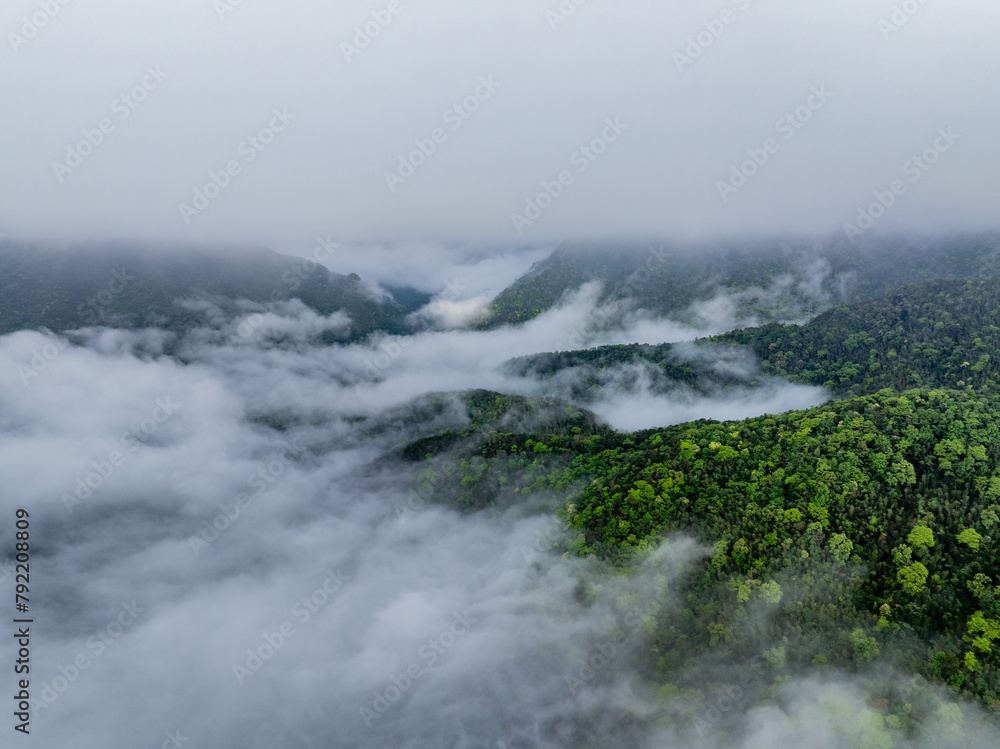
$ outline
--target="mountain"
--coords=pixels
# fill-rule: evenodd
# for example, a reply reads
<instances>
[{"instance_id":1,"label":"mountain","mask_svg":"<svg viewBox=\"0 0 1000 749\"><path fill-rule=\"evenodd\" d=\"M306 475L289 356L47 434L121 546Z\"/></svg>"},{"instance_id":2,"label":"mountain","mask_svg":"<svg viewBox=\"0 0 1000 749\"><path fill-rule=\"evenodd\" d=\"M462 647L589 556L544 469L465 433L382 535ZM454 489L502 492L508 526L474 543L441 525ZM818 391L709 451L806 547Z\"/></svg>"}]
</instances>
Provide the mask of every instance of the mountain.
<instances>
[{"instance_id":1,"label":"mountain","mask_svg":"<svg viewBox=\"0 0 1000 749\"><path fill-rule=\"evenodd\" d=\"M717 394L733 387L760 384L751 355L742 355L739 351L727 357L728 351L721 348L713 350L688 343L676 344L622 344L601 346L591 349L542 353L511 359L504 363L502 370L505 374L544 381L559 378L575 402L589 403L600 395L603 387L610 381L616 388L629 390L638 384L641 373L647 376L649 391L660 396L679 391L704 395Z\"/></svg>"},{"instance_id":2,"label":"mountain","mask_svg":"<svg viewBox=\"0 0 1000 749\"><path fill-rule=\"evenodd\" d=\"M749 346L762 361L764 372L802 383L820 384L840 394L872 393L883 388L929 387L974 388L980 392L997 392L1000 379L1000 279L992 278L983 280L937 281L902 288L881 299L825 312L804 326L769 325L761 328L736 331L715 337L713 341Z\"/></svg>"},{"instance_id":3,"label":"mountain","mask_svg":"<svg viewBox=\"0 0 1000 749\"><path fill-rule=\"evenodd\" d=\"M1000 391L1000 277L968 280L931 281L899 288L879 299L847 305L824 312L805 324L772 324L733 331L689 344L613 345L579 351L539 354L507 361L504 369L514 375L549 379L574 368L571 386L574 399L586 402L599 395L607 370L641 364L651 376L651 390L661 395L681 388L700 394L717 393L733 385L760 385L764 379L778 378L801 384L820 385L841 396L874 393L885 388L905 389L915 387L973 388L986 394ZM624 385L621 375L614 380L616 387Z\"/></svg>"},{"instance_id":4,"label":"mountain","mask_svg":"<svg viewBox=\"0 0 1000 749\"><path fill-rule=\"evenodd\" d=\"M246 247L212 250L190 247L161 247L125 244L61 247L5 242L0 245L0 334L42 326L58 331L99 324L130 328L155 326L177 331L203 323L201 315L176 303L178 299L247 300L261 304L299 299L318 314L327 316L342 309L352 321L347 338L356 339L377 331L400 334L408 332L405 309L389 299L379 299L356 274L338 275L319 265L261 248Z\"/></svg>"},{"instance_id":5,"label":"mountain","mask_svg":"<svg viewBox=\"0 0 1000 749\"><path fill-rule=\"evenodd\" d=\"M832 668L853 672L907 673L947 684L997 711L1000 705L1000 523L1000 397L950 390L887 391L831 403L810 410L729 422L707 420L629 434L497 434L478 446L474 457L461 456L430 463L421 480L437 486L436 499L484 507L524 494L550 491L566 498L562 514L571 533L556 542L556 549L576 555L595 555L630 569L676 532L692 535L708 548L673 593L681 607L647 617L648 651L636 657L648 679L675 695L705 690L704 661L759 662L765 684L774 684L803 668ZM912 681L889 678L872 690L899 727L921 721L923 708L908 703Z\"/></svg>"},{"instance_id":6,"label":"mountain","mask_svg":"<svg viewBox=\"0 0 1000 749\"><path fill-rule=\"evenodd\" d=\"M638 601L622 609L640 619L647 638L630 660L674 710L681 726L715 697L711 682L734 683L740 674L730 664L752 664L753 688L741 679L748 705L767 701L777 686L805 671L854 674L863 679L874 711L871 732L856 745L887 746L940 719L944 704L918 685L937 682L947 692L976 700L992 714L1000 712L1000 359L1000 277L934 280L895 288L880 298L834 308L801 325L765 325L682 345L628 345L528 356L506 362L507 373L546 380L573 368L589 375L576 380L575 399L586 402L608 368L642 364L662 374L661 387L714 393L735 381L754 382L770 377L825 386L840 398L812 409L731 421L702 420L632 433L552 430L493 432L486 439L450 441L448 452L428 456L419 484L438 502L476 508L504 507L533 494L559 498L563 536L549 540L556 553L602 559L624 570L637 570L655 550L682 535L695 538L707 550L671 592L678 606L643 610ZM758 371L731 374L719 363L744 361L748 353L762 363ZM591 584L584 576L579 583L580 600L588 600Z\"/></svg>"},{"instance_id":7,"label":"mountain","mask_svg":"<svg viewBox=\"0 0 1000 749\"><path fill-rule=\"evenodd\" d=\"M689 244L630 244L566 243L494 298L487 327L524 323L558 303L564 295L593 280L603 285L601 301L605 303L625 301L660 315L680 315L694 303L711 299L722 292L734 295L738 314L765 322L807 317L842 303L876 298L901 285L936 279L961 279L994 275L1000 272L1000 233L936 238L899 237L870 239L853 244L839 238L821 242L801 240Z\"/></svg>"}]
</instances>

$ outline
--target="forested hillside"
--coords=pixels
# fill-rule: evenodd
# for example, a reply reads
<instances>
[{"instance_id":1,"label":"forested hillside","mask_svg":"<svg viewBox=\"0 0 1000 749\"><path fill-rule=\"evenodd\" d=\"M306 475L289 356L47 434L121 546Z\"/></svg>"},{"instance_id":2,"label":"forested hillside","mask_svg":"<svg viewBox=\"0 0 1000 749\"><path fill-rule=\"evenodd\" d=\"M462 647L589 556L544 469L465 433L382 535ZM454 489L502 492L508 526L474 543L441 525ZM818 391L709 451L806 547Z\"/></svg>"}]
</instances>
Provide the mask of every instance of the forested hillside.
<instances>
[{"instance_id":1,"label":"forested hillside","mask_svg":"<svg viewBox=\"0 0 1000 749\"><path fill-rule=\"evenodd\" d=\"M865 393L888 387L902 388L918 386L973 387L984 392L995 392L1000 378L1000 281L994 278L985 280L937 281L903 288L879 300L827 312L804 326L776 325L738 331L716 337L716 341L750 345L763 362L764 371L806 383L821 384L838 393Z\"/></svg>"},{"instance_id":2,"label":"forested hillside","mask_svg":"<svg viewBox=\"0 0 1000 749\"><path fill-rule=\"evenodd\" d=\"M603 346L591 349L540 354L512 359L504 364L504 372L515 376L545 380L571 369L577 370L569 388L575 401L587 402L598 396L604 383L602 375L608 370L633 365L647 365L646 372L651 378L650 389L660 394L682 389L701 394L708 394L747 382L747 370L754 368L750 358L739 353L727 360L716 354L700 358L691 355L693 350L690 346L665 343L656 345L632 344ZM635 384L636 373L629 377L616 379L616 385L626 388Z\"/></svg>"},{"instance_id":3,"label":"forested hillside","mask_svg":"<svg viewBox=\"0 0 1000 749\"><path fill-rule=\"evenodd\" d=\"M842 303L877 298L899 286L934 279L963 279L1000 273L1000 235L986 234L938 239L887 238L860 240L854 245L839 237L822 243L808 241L677 244L614 245L573 243L564 245L496 297L488 326L523 323L556 304L565 294L592 280L603 283L602 302L630 299L635 305L662 315L680 313L695 302L710 299L721 291L740 294L758 288L766 293L748 293L736 299L738 313L764 321L801 318Z\"/></svg>"},{"instance_id":4,"label":"forested hillside","mask_svg":"<svg viewBox=\"0 0 1000 749\"><path fill-rule=\"evenodd\" d=\"M479 508L523 494L545 492L565 497L563 516L573 530L560 547L574 555L596 555L628 568L673 532L690 533L712 550L684 580L684 609L649 621L645 674L671 696L700 687L693 671L701 658L724 653L732 660L763 659L770 684L805 666L863 671L875 663L936 680L977 699L994 712L1000 709L1000 558L1000 397L949 390L913 390L902 393L889 391L829 404L807 411L729 422L702 421L632 434L496 434L484 444L430 464L420 477L423 490L443 501ZM895 684L880 692L887 729L902 732L932 706L906 706L906 685Z\"/></svg>"},{"instance_id":5,"label":"forested hillside","mask_svg":"<svg viewBox=\"0 0 1000 749\"><path fill-rule=\"evenodd\" d=\"M842 307L823 313L804 325L771 325L734 331L688 345L615 345L580 351L541 354L509 361L505 368L516 375L549 378L574 366L582 371L574 395L582 399L596 396L603 370L638 363L651 364L660 380L659 391L664 392L677 385L699 393L710 393L734 384L759 382L764 377L775 376L798 383L820 385L839 395L872 393L885 388L941 387L960 388L971 386L981 392L997 392L1000 373L1000 278L959 281L934 281L903 287L880 299Z\"/></svg>"},{"instance_id":6,"label":"forested hillside","mask_svg":"<svg viewBox=\"0 0 1000 749\"><path fill-rule=\"evenodd\" d=\"M203 297L268 303L298 298L321 316L342 310L352 319L349 337L357 338L378 330L394 333L407 333L406 310L390 300L376 300L358 276L333 274L320 265L259 248L234 248L229 251L211 251L182 247L169 249L130 245L86 246L69 248L7 243L0 244L0 334L42 326L58 331L100 324L128 327L160 326L174 331L205 323L201 315L175 304L176 300Z\"/></svg>"}]
</instances>

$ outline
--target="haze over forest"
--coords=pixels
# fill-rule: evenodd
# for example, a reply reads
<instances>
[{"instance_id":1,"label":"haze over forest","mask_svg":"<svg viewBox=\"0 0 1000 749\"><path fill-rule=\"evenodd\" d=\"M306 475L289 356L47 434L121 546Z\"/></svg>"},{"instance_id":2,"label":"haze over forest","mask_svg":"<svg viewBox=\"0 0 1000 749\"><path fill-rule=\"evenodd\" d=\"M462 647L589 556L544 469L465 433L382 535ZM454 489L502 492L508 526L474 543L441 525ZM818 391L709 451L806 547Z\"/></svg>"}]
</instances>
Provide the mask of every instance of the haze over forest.
<instances>
[{"instance_id":1,"label":"haze over forest","mask_svg":"<svg viewBox=\"0 0 1000 749\"><path fill-rule=\"evenodd\" d=\"M1000 8L985 0L854 0L809 8L790 0L492 2L455 6L432 0L334 4L183 0L170 4L17 0L0 9L0 127L0 607L9 620L30 615L30 645L0 631L5 743L91 749L158 747L553 749L668 748L935 749L1000 747L1000 270L998 96ZM31 582L17 576L30 550Z\"/></svg>"}]
</instances>

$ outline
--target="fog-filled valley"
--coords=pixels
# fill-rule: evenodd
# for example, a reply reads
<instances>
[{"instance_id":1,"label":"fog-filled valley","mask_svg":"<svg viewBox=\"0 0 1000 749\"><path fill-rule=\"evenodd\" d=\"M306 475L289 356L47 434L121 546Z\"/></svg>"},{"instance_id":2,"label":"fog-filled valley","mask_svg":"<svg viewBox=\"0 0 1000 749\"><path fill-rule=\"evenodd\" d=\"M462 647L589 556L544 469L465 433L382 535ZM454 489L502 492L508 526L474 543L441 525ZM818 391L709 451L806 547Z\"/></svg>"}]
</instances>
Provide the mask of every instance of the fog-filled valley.
<instances>
[{"instance_id":1,"label":"fog-filled valley","mask_svg":"<svg viewBox=\"0 0 1000 749\"><path fill-rule=\"evenodd\" d=\"M441 322L468 300L446 284L380 330L359 331L317 264L275 255L240 282L257 296L231 297L184 276L186 261L156 261L176 277L166 289L139 252L115 248L104 280L75 282L93 301L55 327L15 331L0 338L0 431L5 515L30 506L36 600L33 724L49 746L135 747L178 735L211 746L697 747L994 746L998 740L988 614L976 666L946 666L965 622L932 624L938 602L895 587L867 590L886 561L865 549L882 523L932 524L941 546L959 518L935 509L936 462L920 463L917 436L893 448L895 421L876 425L898 482L860 464L872 487L834 496L833 464L798 470L793 445L777 441L768 464L813 486L802 494L792 480L766 503L744 484L734 521L727 491L689 451L739 453L745 443L764 446L774 428L751 417L814 408L796 439L834 427L833 408L866 424L877 402L853 407L839 378L799 377L756 354L752 330L717 337L746 321L748 290L705 285L707 298L666 316L643 307L641 297L608 302L600 278L589 279L521 325L482 325L487 310ZM970 456L966 480L983 492L979 562L938 561L912 543L905 550L943 576L930 586L980 608L964 581L976 568L981 602L992 600L991 469L1000 441L987 425L995 402L940 389L915 400L925 411L964 408L970 434L951 437L980 447L985 470ZM771 308L793 309L810 287L788 280L814 260L799 258L750 293ZM901 518L849 506L908 483L903 464L919 471L920 508L904 502ZM399 302L378 281L355 277L356 309L390 309ZM801 304L793 316L758 331L809 331L827 317L807 318ZM125 314L174 288L186 291L146 320ZM3 590L14 589L14 533L5 531ZM298 299L288 283L311 276L318 296ZM832 312L860 327L867 301ZM107 250L76 248L92 270L108 260ZM911 386L957 387L928 372ZM817 312L838 302L820 290L812 299ZM226 266L225 255L191 248L196 256ZM599 486L629 489L624 506ZM891 292L917 301L920 285ZM879 395L884 410L899 409L894 395ZM300 275L281 277L297 261ZM725 477L743 482L735 465Z\"/></svg>"},{"instance_id":2,"label":"fog-filled valley","mask_svg":"<svg viewBox=\"0 0 1000 749\"><path fill-rule=\"evenodd\" d=\"M714 0L254 1L8 0L0 11L0 241L0 749L969 749L1000 748L1000 98L1000 5L994 0Z\"/></svg>"}]
</instances>

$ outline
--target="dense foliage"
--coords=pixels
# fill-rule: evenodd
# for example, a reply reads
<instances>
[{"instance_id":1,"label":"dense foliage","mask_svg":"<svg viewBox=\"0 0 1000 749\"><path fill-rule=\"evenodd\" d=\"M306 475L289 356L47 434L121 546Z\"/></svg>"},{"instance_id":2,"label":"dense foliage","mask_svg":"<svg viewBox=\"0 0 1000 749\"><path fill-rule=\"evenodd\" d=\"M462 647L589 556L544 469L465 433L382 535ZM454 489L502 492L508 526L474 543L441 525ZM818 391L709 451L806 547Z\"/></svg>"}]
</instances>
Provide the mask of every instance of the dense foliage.
<instances>
[{"instance_id":1,"label":"dense foliage","mask_svg":"<svg viewBox=\"0 0 1000 749\"><path fill-rule=\"evenodd\" d=\"M402 458L410 461L425 460L461 444L464 453L473 455L480 444L502 434L540 432L559 434L612 434L611 430L598 422L594 414L557 399L537 399L508 395L486 390L470 390L451 395L457 399L459 413L453 415L460 423L408 444L401 451ZM394 428L411 432L417 423L431 421L429 411L441 413L449 402L447 394L432 394L399 411L397 418L393 420ZM467 501L461 504L475 504Z\"/></svg>"},{"instance_id":2,"label":"dense foliage","mask_svg":"<svg viewBox=\"0 0 1000 749\"><path fill-rule=\"evenodd\" d=\"M375 331L404 334L408 329L405 321L406 309L388 300L376 301L358 276L333 274L320 265L258 248L242 248L212 253L184 247L158 248L121 245L64 249L7 243L0 245L0 334L43 326L58 331L100 324L128 327L158 326L177 331L205 323L202 314L175 304L178 299L205 298L217 303L242 299L260 303L298 299L322 316L342 310L351 318L350 338L358 338Z\"/></svg>"},{"instance_id":3,"label":"dense foliage","mask_svg":"<svg viewBox=\"0 0 1000 749\"><path fill-rule=\"evenodd\" d=\"M921 241L901 238L870 239L853 244L838 238L819 245L813 241L661 246L565 244L496 297L488 326L523 323L555 305L565 294L592 280L603 283L602 301L626 300L656 313L677 315L696 302L712 298L720 291L737 292L738 314L763 321L801 318L841 303L878 298L899 286L935 279L960 279L995 275L1000 269L1000 236L991 234Z\"/></svg>"},{"instance_id":4,"label":"dense foliage","mask_svg":"<svg viewBox=\"0 0 1000 749\"><path fill-rule=\"evenodd\" d=\"M764 371L797 381L822 385L838 393L866 393L889 387L900 388L924 386L959 387L970 385L983 392L996 392L1000 376L1000 292L1000 281L994 278L984 280L938 281L907 287L878 300L829 311L803 326L770 325L762 328L738 331L717 337L717 341L750 345L763 362Z\"/></svg>"},{"instance_id":5,"label":"dense foliage","mask_svg":"<svg viewBox=\"0 0 1000 749\"><path fill-rule=\"evenodd\" d=\"M704 421L632 434L495 434L473 451L427 468L420 481L438 487L440 497L477 507L524 493L551 492L566 495L565 515L576 536L565 544L570 553L598 555L628 567L672 531L694 535L710 549L681 592L688 605L678 614L665 615L653 626L649 678L676 685L684 682L691 661L722 649L735 658L763 657L774 680L798 666L827 664L858 671L874 660L945 683L976 698L993 710L1000 709L1000 578L1000 558L995 540L1000 530L1000 398L966 391L914 390L898 394L892 391L831 403L811 410L725 423ZM908 719L899 703L886 708L902 726ZM445 482L440 475L445 464L455 473Z\"/></svg>"},{"instance_id":6,"label":"dense foliage","mask_svg":"<svg viewBox=\"0 0 1000 749\"><path fill-rule=\"evenodd\" d=\"M721 361L728 352L714 353L706 357L692 356L693 349L686 345L680 353L677 345L664 343L656 345L636 344L603 346L591 349L538 354L512 359L504 364L504 371L512 376L549 379L568 370L575 370L569 382L571 395L576 400L585 402L596 397L609 378L613 379L615 386L627 389L635 385L640 370L646 375L651 392L664 393L681 388L698 393L707 394L746 383L745 371L750 365L750 357L731 356L728 362ZM621 368L632 367L631 373L622 373Z\"/></svg>"}]
</instances>

